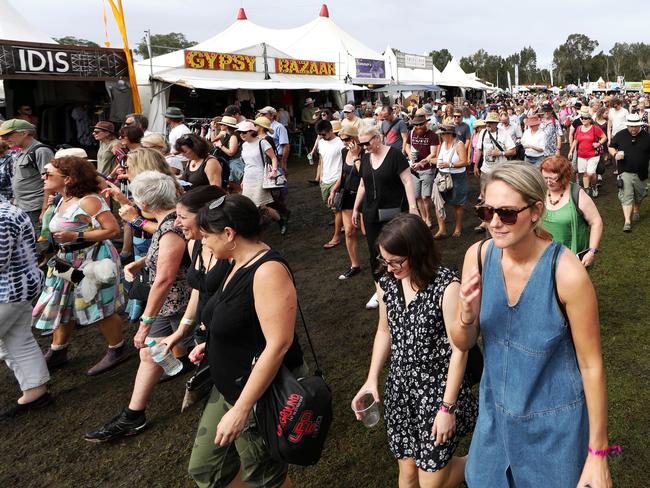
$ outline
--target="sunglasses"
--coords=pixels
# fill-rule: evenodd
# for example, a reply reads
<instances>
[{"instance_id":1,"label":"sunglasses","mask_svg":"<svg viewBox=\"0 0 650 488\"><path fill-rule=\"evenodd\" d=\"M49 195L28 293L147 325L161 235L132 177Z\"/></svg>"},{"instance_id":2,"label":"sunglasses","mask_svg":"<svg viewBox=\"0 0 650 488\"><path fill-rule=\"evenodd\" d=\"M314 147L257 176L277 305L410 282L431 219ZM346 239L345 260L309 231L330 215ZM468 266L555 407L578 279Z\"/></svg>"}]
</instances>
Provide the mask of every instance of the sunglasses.
<instances>
[{"instance_id":1,"label":"sunglasses","mask_svg":"<svg viewBox=\"0 0 650 488\"><path fill-rule=\"evenodd\" d=\"M488 223L492 221L495 213L498 215L501 222L506 225L514 225L517 221L519 213L533 206L535 204L531 204L520 209L494 208L489 206L479 205L475 207L476 214L481 221Z\"/></svg>"},{"instance_id":2,"label":"sunglasses","mask_svg":"<svg viewBox=\"0 0 650 488\"><path fill-rule=\"evenodd\" d=\"M559 180L559 176L553 176L555 177L547 176L543 176L543 178L546 182L550 182L554 183L558 181Z\"/></svg>"},{"instance_id":3,"label":"sunglasses","mask_svg":"<svg viewBox=\"0 0 650 488\"><path fill-rule=\"evenodd\" d=\"M63 175L56 173L48 172L46 171L41 173L41 176L47 179L51 176L63 176Z\"/></svg>"},{"instance_id":4,"label":"sunglasses","mask_svg":"<svg viewBox=\"0 0 650 488\"><path fill-rule=\"evenodd\" d=\"M380 255L377 255L376 259L379 264L386 267L390 267L394 268L398 272L402 270L403 264L407 261L406 257L400 259L392 260L387 260Z\"/></svg>"},{"instance_id":5,"label":"sunglasses","mask_svg":"<svg viewBox=\"0 0 650 488\"><path fill-rule=\"evenodd\" d=\"M223 196L211 202L208 207L209 210L213 210L218 208L224 204L226 197L226 195Z\"/></svg>"},{"instance_id":6,"label":"sunglasses","mask_svg":"<svg viewBox=\"0 0 650 488\"><path fill-rule=\"evenodd\" d=\"M346 142L350 140L352 138L348 137L340 137L340 139L342 142Z\"/></svg>"},{"instance_id":7,"label":"sunglasses","mask_svg":"<svg viewBox=\"0 0 650 488\"><path fill-rule=\"evenodd\" d=\"M370 145L370 143L374 140L376 136L373 136L371 139L366 142L359 142L358 145L363 148L364 148Z\"/></svg>"}]
</instances>

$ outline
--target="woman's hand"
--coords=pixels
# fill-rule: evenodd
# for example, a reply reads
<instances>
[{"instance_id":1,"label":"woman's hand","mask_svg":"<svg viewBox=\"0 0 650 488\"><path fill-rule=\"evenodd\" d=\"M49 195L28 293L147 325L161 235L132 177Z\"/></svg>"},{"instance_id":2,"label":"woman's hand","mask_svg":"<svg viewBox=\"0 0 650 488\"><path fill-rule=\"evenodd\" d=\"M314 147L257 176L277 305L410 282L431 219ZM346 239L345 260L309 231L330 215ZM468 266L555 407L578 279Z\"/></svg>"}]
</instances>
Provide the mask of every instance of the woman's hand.
<instances>
[{"instance_id":1,"label":"woman's hand","mask_svg":"<svg viewBox=\"0 0 650 488\"><path fill-rule=\"evenodd\" d=\"M461 321L466 323L475 322L477 317L480 305L481 281L481 276L477 267L470 274L467 281L461 285L459 296L459 302L461 313Z\"/></svg>"},{"instance_id":2,"label":"woman's hand","mask_svg":"<svg viewBox=\"0 0 650 488\"><path fill-rule=\"evenodd\" d=\"M116 201L122 205L127 205L130 203L128 199L120 190L116 185L109 181L105 181L108 187L102 190L101 193L104 197L108 197L112 198Z\"/></svg>"},{"instance_id":3,"label":"woman's hand","mask_svg":"<svg viewBox=\"0 0 650 488\"><path fill-rule=\"evenodd\" d=\"M165 344L164 355L168 354L180 341L184 339L184 335L182 331L184 327L180 327L176 331L162 340L161 342Z\"/></svg>"},{"instance_id":4,"label":"woman's hand","mask_svg":"<svg viewBox=\"0 0 650 488\"><path fill-rule=\"evenodd\" d=\"M368 393L372 394L372 395L376 403L381 403L377 383L370 381L366 381L352 400L351 403L351 408L355 411L363 410L364 406L360 402L362 397ZM362 420L362 417L358 414L355 413L357 420Z\"/></svg>"},{"instance_id":5,"label":"woman's hand","mask_svg":"<svg viewBox=\"0 0 650 488\"><path fill-rule=\"evenodd\" d=\"M438 410L432 428L432 437L434 440L434 445L437 446L443 444L448 441L453 437L456 427L456 415L454 414L446 413Z\"/></svg>"},{"instance_id":6,"label":"woman's hand","mask_svg":"<svg viewBox=\"0 0 650 488\"><path fill-rule=\"evenodd\" d=\"M570 150L567 155L567 157L570 161L573 157L573 151Z\"/></svg>"},{"instance_id":7,"label":"woman's hand","mask_svg":"<svg viewBox=\"0 0 650 488\"><path fill-rule=\"evenodd\" d=\"M575 488L583 488L587 486L594 488L612 488L612 481L607 462L607 457L602 457L591 455L588 455L579 481Z\"/></svg>"},{"instance_id":8,"label":"woman's hand","mask_svg":"<svg viewBox=\"0 0 650 488\"><path fill-rule=\"evenodd\" d=\"M474 166L473 172L476 177L479 177L480 175L480 171L479 166L480 165L476 164Z\"/></svg>"},{"instance_id":9,"label":"woman's hand","mask_svg":"<svg viewBox=\"0 0 650 488\"><path fill-rule=\"evenodd\" d=\"M140 349L146 347L145 342L151 328L151 325L145 324L141 321L139 327L133 339L134 345L135 348Z\"/></svg>"},{"instance_id":10,"label":"woman's hand","mask_svg":"<svg viewBox=\"0 0 650 488\"><path fill-rule=\"evenodd\" d=\"M138 260L130 263L123 268L126 281L133 282L135 278L135 274L144 266L144 261Z\"/></svg>"},{"instance_id":11,"label":"woman's hand","mask_svg":"<svg viewBox=\"0 0 650 488\"><path fill-rule=\"evenodd\" d=\"M357 209L353 209L351 220L354 227L357 228L359 227L359 220L358 222L359 213Z\"/></svg>"},{"instance_id":12,"label":"woman's hand","mask_svg":"<svg viewBox=\"0 0 650 488\"><path fill-rule=\"evenodd\" d=\"M130 222L137 218L139 214L135 207L131 205L123 205L119 208L118 212L121 218L126 222Z\"/></svg>"},{"instance_id":13,"label":"woman's hand","mask_svg":"<svg viewBox=\"0 0 650 488\"><path fill-rule=\"evenodd\" d=\"M590 250L584 254L581 261L584 266L587 267L591 266L593 263L595 258L595 254Z\"/></svg>"},{"instance_id":14,"label":"woman's hand","mask_svg":"<svg viewBox=\"0 0 650 488\"><path fill-rule=\"evenodd\" d=\"M352 141L348 146L349 151L353 156L355 158L359 158L362 153L362 148L358 144L356 141Z\"/></svg>"},{"instance_id":15,"label":"woman's hand","mask_svg":"<svg viewBox=\"0 0 650 488\"><path fill-rule=\"evenodd\" d=\"M439 170L440 169L445 169L450 167L449 163L443 162L438 162L437 166Z\"/></svg>"},{"instance_id":16,"label":"woman's hand","mask_svg":"<svg viewBox=\"0 0 650 488\"><path fill-rule=\"evenodd\" d=\"M51 194L53 195L49 195L47 201L47 205L48 207L55 204L55 194Z\"/></svg>"},{"instance_id":17,"label":"woman's hand","mask_svg":"<svg viewBox=\"0 0 650 488\"><path fill-rule=\"evenodd\" d=\"M242 410L235 405L235 406L224 415L218 425L215 438L215 445L224 446L233 442L241 435L246 425L250 412Z\"/></svg>"},{"instance_id":18,"label":"woman's hand","mask_svg":"<svg viewBox=\"0 0 650 488\"><path fill-rule=\"evenodd\" d=\"M57 243L66 244L74 242L77 238L79 234L78 232L70 231L60 231L55 233L54 231L53 236Z\"/></svg>"},{"instance_id":19,"label":"woman's hand","mask_svg":"<svg viewBox=\"0 0 650 488\"><path fill-rule=\"evenodd\" d=\"M201 343L194 347L188 356L190 360L193 364L198 364L204 359L206 343Z\"/></svg>"},{"instance_id":20,"label":"woman's hand","mask_svg":"<svg viewBox=\"0 0 650 488\"><path fill-rule=\"evenodd\" d=\"M327 206L330 208L333 208L334 204L334 197L335 193L336 193L334 189L332 189L329 194L327 202Z\"/></svg>"}]
</instances>

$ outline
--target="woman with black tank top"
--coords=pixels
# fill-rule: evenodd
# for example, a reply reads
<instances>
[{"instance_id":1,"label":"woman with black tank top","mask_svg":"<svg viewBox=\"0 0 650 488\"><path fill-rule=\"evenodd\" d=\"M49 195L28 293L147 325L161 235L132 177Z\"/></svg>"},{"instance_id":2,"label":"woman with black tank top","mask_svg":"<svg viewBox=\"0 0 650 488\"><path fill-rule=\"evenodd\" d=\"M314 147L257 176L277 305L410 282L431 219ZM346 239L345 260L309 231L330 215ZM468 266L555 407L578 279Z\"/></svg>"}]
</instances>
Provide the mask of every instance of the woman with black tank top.
<instances>
[{"instance_id":1,"label":"woman with black tank top","mask_svg":"<svg viewBox=\"0 0 650 488\"><path fill-rule=\"evenodd\" d=\"M205 139L195 134L189 134L178 139L175 148L176 151L183 154L189 161L185 169L182 174L181 179L191 184L193 188L210 185L221 186L222 182L222 171L221 164L215 157L210 154L210 145Z\"/></svg>"},{"instance_id":2,"label":"woman with black tank top","mask_svg":"<svg viewBox=\"0 0 650 488\"><path fill-rule=\"evenodd\" d=\"M251 486L278 487L287 485L287 464L272 459L254 419L253 408L272 382L282 363L298 377L303 376L306 370L294 328L297 304L296 292L291 274L284 259L260 240L260 212L251 200L241 195L226 195L202 208L197 218L202 233L204 246L210 249L216 259L231 261L224 280L202 310L201 319L208 327L207 343L196 346L190 357L194 363L200 361L206 351L214 386L200 422L189 465L189 474L199 486L224 486L241 476Z\"/></svg>"}]
</instances>

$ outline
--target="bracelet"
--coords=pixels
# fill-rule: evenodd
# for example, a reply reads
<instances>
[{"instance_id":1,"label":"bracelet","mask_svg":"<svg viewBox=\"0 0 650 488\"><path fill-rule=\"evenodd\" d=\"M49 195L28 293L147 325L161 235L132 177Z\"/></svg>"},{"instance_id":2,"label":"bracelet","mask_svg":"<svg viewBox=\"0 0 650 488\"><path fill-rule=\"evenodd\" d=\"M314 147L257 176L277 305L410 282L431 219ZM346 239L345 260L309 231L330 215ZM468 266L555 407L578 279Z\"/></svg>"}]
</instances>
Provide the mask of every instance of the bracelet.
<instances>
[{"instance_id":1,"label":"bracelet","mask_svg":"<svg viewBox=\"0 0 650 488\"><path fill-rule=\"evenodd\" d=\"M185 326L191 327L195 325L196 323L196 321L194 319L184 318L180 321L180 325Z\"/></svg>"},{"instance_id":2,"label":"bracelet","mask_svg":"<svg viewBox=\"0 0 650 488\"><path fill-rule=\"evenodd\" d=\"M449 414L449 409L444 404L439 407L439 411L445 413Z\"/></svg>"},{"instance_id":3,"label":"bracelet","mask_svg":"<svg viewBox=\"0 0 650 488\"><path fill-rule=\"evenodd\" d=\"M76 240L77 244L78 243L84 242L84 233L85 232L81 231L76 234L78 234Z\"/></svg>"},{"instance_id":4,"label":"bracelet","mask_svg":"<svg viewBox=\"0 0 650 488\"><path fill-rule=\"evenodd\" d=\"M463 313L461 310L460 317L460 321L462 325L467 326L472 326L474 323L476 319L476 318L469 322L464 322L462 314Z\"/></svg>"},{"instance_id":5,"label":"bracelet","mask_svg":"<svg viewBox=\"0 0 650 488\"><path fill-rule=\"evenodd\" d=\"M409 207L411 209L417 209L417 205L415 204L410 204Z\"/></svg>"},{"instance_id":6,"label":"bracelet","mask_svg":"<svg viewBox=\"0 0 650 488\"><path fill-rule=\"evenodd\" d=\"M151 325L152 324L156 321L157 317L158 316L148 316L142 315L139 321L147 325Z\"/></svg>"},{"instance_id":7,"label":"bracelet","mask_svg":"<svg viewBox=\"0 0 650 488\"><path fill-rule=\"evenodd\" d=\"M596 254L600 251L599 250L598 248L588 248L588 251L594 253L592 254Z\"/></svg>"},{"instance_id":8,"label":"bracelet","mask_svg":"<svg viewBox=\"0 0 650 488\"><path fill-rule=\"evenodd\" d=\"M588 449L588 453L595 456L600 457L604 457L608 456L612 454L618 454L622 452L622 447L619 445L612 445L604 449L594 449L590 447Z\"/></svg>"}]
</instances>

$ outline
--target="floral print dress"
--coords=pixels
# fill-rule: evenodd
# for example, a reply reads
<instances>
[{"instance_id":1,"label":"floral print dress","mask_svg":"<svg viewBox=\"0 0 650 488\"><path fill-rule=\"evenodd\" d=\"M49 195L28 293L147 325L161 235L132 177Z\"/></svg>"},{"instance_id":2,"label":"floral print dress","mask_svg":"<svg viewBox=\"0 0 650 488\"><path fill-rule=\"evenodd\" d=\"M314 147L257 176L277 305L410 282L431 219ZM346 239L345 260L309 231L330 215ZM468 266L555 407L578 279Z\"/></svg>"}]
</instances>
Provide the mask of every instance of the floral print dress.
<instances>
[{"instance_id":1,"label":"floral print dress","mask_svg":"<svg viewBox=\"0 0 650 488\"><path fill-rule=\"evenodd\" d=\"M439 407L442 403L447 380L451 350L445 327L441 305L444 292L449 284L459 280L453 272L446 268L440 267L435 277L427 287L419 291L406 308L401 282L390 275L384 275L379 282L383 290L391 339L390 366L385 392L385 418L390 451L398 459L412 458L420 469L430 472L438 471L446 466L452 457L458 445L460 437L472 432L478 415L478 405L471 393L467 377L463 382L457 399L456 428L455 435L445 443L435 446L432 434L433 423Z\"/></svg>"}]
</instances>

